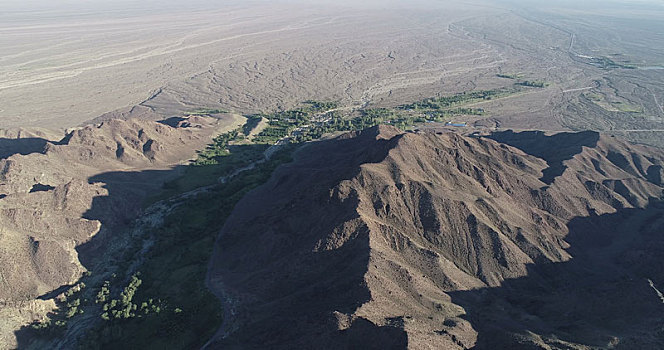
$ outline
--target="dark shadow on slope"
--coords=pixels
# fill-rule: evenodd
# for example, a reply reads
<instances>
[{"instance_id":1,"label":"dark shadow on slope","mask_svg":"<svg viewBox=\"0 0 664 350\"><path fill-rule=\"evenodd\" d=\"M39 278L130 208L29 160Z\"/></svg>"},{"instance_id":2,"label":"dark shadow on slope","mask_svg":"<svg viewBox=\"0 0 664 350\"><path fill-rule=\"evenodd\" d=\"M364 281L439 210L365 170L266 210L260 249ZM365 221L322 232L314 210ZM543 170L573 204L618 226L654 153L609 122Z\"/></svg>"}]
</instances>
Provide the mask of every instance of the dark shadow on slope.
<instances>
[{"instance_id":1,"label":"dark shadow on slope","mask_svg":"<svg viewBox=\"0 0 664 350\"><path fill-rule=\"evenodd\" d=\"M52 299L63 293L70 288L74 286L72 285L64 285L50 292L44 294L37 297L37 299L43 300L47 300Z\"/></svg>"},{"instance_id":2,"label":"dark shadow on slope","mask_svg":"<svg viewBox=\"0 0 664 350\"><path fill-rule=\"evenodd\" d=\"M647 170L647 177L649 181L655 184L660 186L664 185L664 169L662 166L658 165L651 165Z\"/></svg>"},{"instance_id":3,"label":"dark shadow on slope","mask_svg":"<svg viewBox=\"0 0 664 350\"><path fill-rule=\"evenodd\" d=\"M548 185L552 184L556 177L562 175L566 168L564 161L572 159L574 155L581 153L584 146L587 147L595 147L600 137L599 133L594 131L586 131L575 133L560 133L548 136L542 131L529 131L516 133L510 130L506 131L493 133L487 137L496 141L510 145L519 149L526 153L542 159L548 163L549 167L543 170L543 176L539 179Z\"/></svg>"},{"instance_id":4,"label":"dark shadow on slope","mask_svg":"<svg viewBox=\"0 0 664 350\"><path fill-rule=\"evenodd\" d=\"M87 242L80 245L76 248L80 262L88 269L93 269L95 261L99 259L99 255L104 250L104 246L113 238L108 236L126 232L135 218L141 216L146 199L162 191L164 183L181 174L184 166L178 166L172 169L164 170L149 170L133 172L109 172L93 176L87 180L91 183L103 183L103 187L108 191L108 195L95 197L89 210L83 214L83 218L91 220L97 220L102 223L102 228L98 234Z\"/></svg>"},{"instance_id":5,"label":"dark shadow on slope","mask_svg":"<svg viewBox=\"0 0 664 350\"><path fill-rule=\"evenodd\" d=\"M17 154L26 155L34 153L43 153L44 149L49 141L45 139L41 138L20 138L16 139L8 138L0 138L0 159L4 159L12 155Z\"/></svg>"},{"instance_id":6,"label":"dark shadow on slope","mask_svg":"<svg viewBox=\"0 0 664 350\"><path fill-rule=\"evenodd\" d=\"M79 316L69 319L66 314L70 310L69 301L56 301L57 309L50 314L53 321L65 321L67 328L53 326L38 330L29 325L15 332L19 348L28 348L41 339L61 339L58 348L78 348L77 339L84 338L92 348L113 349L120 345L141 348L147 347L184 349L198 348L210 338L220 323L217 300L207 290L204 283L209 251L226 217L236 202L254 182L261 181L261 173L239 178L223 186L216 186L187 198L186 204L166 214L164 224L151 233L156 239L147 254L142 253L144 239L129 236L135 219L143 214L146 202L158 194L167 193L166 198L206 185L197 181L193 187L188 184L204 174L213 186L220 172L229 170L219 164L194 166L180 166L166 170L120 171L103 173L89 178L89 183L100 183L104 191L92 199L91 207L82 216L87 219L101 222L100 232L76 248L79 260L92 274L77 280L86 284L81 300L86 303L88 320L83 322L94 322L94 329L87 330L79 324L75 327L69 327ZM167 309L162 309L158 317L124 320L105 323L101 318L101 304L94 303L103 281L99 278L111 279L111 298L120 298L119 294L128 283L132 266L141 272L143 282L136 295L138 305L150 299L167 301ZM234 147L234 152L243 156L256 151L256 146ZM59 287L41 296L47 299L62 294L65 288ZM270 164L262 164L258 170L271 173ZM109 248L125 247L114 254L109 254ZM183 309L180 313L174 311L176 307ZM117 277L108 276L117 271ZM228 160L235 165L238 160Z\"/></svg>"},{"instance_id":7,"label":"dark shadow on slope","mask_svg":"<svg viewBox=\"0 0 664 350\"><path fill-rule=\"evenodd\" d=\"M72 136L73 132L63 135L63 138L58 141L52 141L42 138L37 137L21 138L0 138L0 159L4 159L16 154L25 155L36 153L44 154L48 144L59 145L67 144Z\"/></svg>"},{"instance_id":8,"label":"dark shadow on slope","mask_svg":"<svg viewBox=\"0 0 664 350\"><path fill-rule=\"evenodd\" d=\"M257 299L239 310L243 319L241 328L224 339L218 339L205 349L403 349L407 349L408 340L402 326L378 326L363 318L354 319L345 330L339 330L339 324L333 313L351 314L371 297L363 279L369 259L369 244L367 233L339 249L325 252L311 252L305 256L300 252L285 256L281 259L271 262L272 268L255 271L256 278L245 282L234 292L250 294ZM256 289L268 289L256 295Z\"/></svg>"},{"instance_id":9,"label":"dark shadow on slope","mask_svg":"<svg viewBox=\"0 0 664 350\"><path fill-rule=\"evenodd\" d=\"M568 223L569 233L566 240L571 246L568 251L574 258L564 263L541 263L529 266L527 277L504 281L500 287L448 293L454 303L463 307L468 312L465 317L479 334L475 349L541 349L532 333L539 334L549 346L566 349L565 341L603 348L624 349L664 349L664 305L647 280L651 280L658 286L664 286L664 202L653 199L645 209L621 209L613 214L575 218Z\"/></svg>"},{"instance_id":10,"label":"dark shadow on slope","mask_svg":"<svg viewBox=\"0 0 664 350\"><path fill-rule=\"evenodd\" d=\"M40 192L44 192L54 190L55 188L54 186L42 184L41 183L37 183L33 185L29 192L29 193Z\"/></svg>"},{"instance_id":11,"label":"dark shadow on slope","mask_svg":"<svg viewBox=\"0 0 664 350\"><path fill-rule=\"evenodd\" d=\"M175 190L167 193L173 195L179 192L172 187L179 187L171 181L185 175L192 175L187 171L188 166L181 165L163 170L125 171L116 171L104 173L93 176L88 179L88 183L101 183L103 188L108 191L108 195L101 195L94 198L90 208L81 216L86 219L99 221L103 225L99 233L87 242L80 245L76 248L81 262L86 268L91 269L106 244L113 238L108 235L124 234L136 218L140 216L145 208L147 200L167 190ZM229 169L241 167L250 160L254 160L256 154L261 154L265 147L261 145L240 145L231 147L234 157L227 157L222 160L223 164L196 166L198 172L193 172L194 177L205 175L211 184L215 184L218 176L230 173ZM203 185L197 183L192 190ZM191 178L192 183L199 180ZM181 180L189 182L189 178ZM213 167L214 171L207 171Z\"/></svg>"},{"instance_id":12,"label":"dark shadow on slope","mask_svg":"<svg viewBox=\"0 0 664 350\"><path fill-rule=\"evenodd\" d=\"M245 196L226 223L215 248L210 268L211 280L222 279L224 288L212 286L218 295L230 295L240 301L235 322L229 323L241 325L237 330L221 328L208 349L407 349L407 337L402 325L379 326L361 318L352 321L345 318L372 297L363 279L369 266L370 253L368 228L357 222L358 197L336 186L344 180L356 177L362 164L378 162L385 158L400 137L378 139L378 128L370 128L356 138L321 141L309 145L298 153L294 162L279 168L267 183ZM334 230L341 224L355 221L358 225L343 242L319 243L334 240ZM316 248L318 244L331 244L330 249ZM229 336L223 337L225 331L231 332ZM380 137L392 137L380 133Z\"/></svg>"},{"instance_id":13,"label":"dark shadow on slope","mask_svg":"<svg viewBox=\"0 0 664 350\"><path fill-rule=\"evenodd\" d=\"M93 272L98 271L100 267L100 260L109 245L113 245L121 241L130 223L142 213L143 205L146 198L161 190L164 182L180 174L179 168L164 170L152 170L129 172L111 172L99 174L88 179L90 183L103 183L103 187L108 191L108 195L100 195L93 198L90 209L84 213L83 218L91 220L98 220L102 223L100 232L88 241L76 247L79 260L86 269ZM51 329L38 331L29 326L25 326L15 332L19 349L28 348L37 339L41 337L49 338L62 336L64 329L60 327L51 327ZM72 285L64 285L38 297L38 299L47 300L55 298L80 282L91 285L88 275L84 276ZM66 313L69 306L66 302L56 300L57 309L49 314L53 320L68 320ZM51 186L36 184L33 191L43 191L52 189ZM94 301L97 290L88 290L90 294L80 298ZM75 343L73 339L69 339L69 346ZM115 262L121 264L122 260Z\"/></svg>"},{"instance_id":14,"label":"dark shadow on slope","mask_svg":"<svg viewBox=\"0 0 664 350\"><path fill-rule=\"evenodd\" d=\"M217 320L213 320L219 308L205 296L204 277L198 270L192 271L193 267L207 267L207 256L202 259L201 255L212 243L220 229L220 225L235 205L235 200L241 198L246 184L257 180L257 174L253 173L249 176L243 176L203 196L204 200L197 200L195 205L188 201L186 206L169 219L167 224L157 232L159 238L150 252L146 263L155 268L151 270L145 265L141 265L143 283L136 298L163 298L167 300L191 300L186 302L173 303L171 310L179 305L184 310L180 315L168 314L158 320L130 320L125 323L118 323L114 328L122 328L124 335L114 338L107 337L100 340L103 348L110 348L130 341L134 344L159 344L163 347L184 348L199 347L212 335L208 333L218 325ZM80 262L93 274L79 279L87 285L83 299L93 304L100 286L94 280L98 273L110 266L119 265L118 280L111 284L117 298L126 282L127 258L131 258L137 251L110 257L109 263L99 264L109 246L138 243L139 250L142 243L126 239L131 223L142 213L144 200L162 191L165 181L181 175L180 168L165 170L152 170L132 172L110 172L90 177L89 183L102 183L108 194L101 194L94 198L91 207L83 216L88 219L101 221L101 232L77 247ZM396 348L405 348L406 338L404 330L393 327L383 328L359 321L344 332L339 332L335 342L354 342L360 339L371 339L383 348L389 348L386 343L402 345ZM298 294L287 297L315 306L330 291L325 284L319 284ZM29 325L15 332L20 348L28 348L39 334ZM81 326L55 332L66 332L64 347L74 347L77 338L84 336ZM348 290L356 291L362 280L353 280L356 284L346 284L334 289L333 295L341 295ZM61 308L55 312L55 319L70 322L66 317L67 303L58 303ZM361 164L382 155L369 153L362 155ZM346 151L353 150L355 144L345 139ZM350 256L346 254L343 260L362 258L366 261L367 256ZM338 266L329 263L326 267L331 272L338 271ZM340 261L320 254L320 261ZM48 297L62 293L60 288L44 295ZM283 281L299 280L296 273ZM234 146L233 153L242 153L241 146ZM370 134L365 134L366 141L376 138ZM354 304L348 304L350 308L338 310L350 312ZM335 157L344 158L346 154L339 152ZM206 171L210 166L201 166L199 170ZM85 315L94 315L93 311L88 310ZM103 329L97 335L102 334L111 329ZM301 324L307 324L307 319L301 319ZM177 288L173 288L174 282L180 283ZM223 200L223 205L212 205ZM97 322L104 324L100 318L96 318ZM365 300L366 296L354 300ZM199 291L191 292L196 287ZM188 295L181 295L184 290ZM313 154L314 159L320 155ZM184 330L181 325L187 325Z\"/></svg>"},{"instance_id":15,"label":"dark shadow on slope","mask_svg":"<svg viewBox=\"0 0 664 350\"><path fill-rule=\"evenodd\" d=\"M186 122L187 118L176 116L174 116L169 118L157 121L159 123L170 126L174 128L180 127L183 128L190 127L192 123Z\"/></svg>"},{"instance_id":16,"label":"dark shadow on slope","mask_svg":"<svg viewBox=\"0 0 664 350\"><path fill-rule=\"evenodd\" d=\"M378 326L363 318L359 318L354 321L349 329L340 332L337 343L326 344L328 349L364 349L387 350L408 349L408 341L406 332L403 329L403 325L399 326Z\"/></svg>"}]
</instances>

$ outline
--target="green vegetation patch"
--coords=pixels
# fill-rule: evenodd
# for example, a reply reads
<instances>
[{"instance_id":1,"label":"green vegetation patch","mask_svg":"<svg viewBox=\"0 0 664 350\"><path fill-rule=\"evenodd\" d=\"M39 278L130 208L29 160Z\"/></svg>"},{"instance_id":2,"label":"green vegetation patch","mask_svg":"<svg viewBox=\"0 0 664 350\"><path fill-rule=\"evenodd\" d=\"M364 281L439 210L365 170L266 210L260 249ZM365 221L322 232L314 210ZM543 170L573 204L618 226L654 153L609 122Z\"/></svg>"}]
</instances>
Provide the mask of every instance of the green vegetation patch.
<instances>
[{"instance_id":1,"label":"green vegetation patch","mask_svg":"<svg viewBox=\"0 0 664 350\"><path fill-rule=\"evenodd\" d=\"M84 282L80 282L68 289L61 298L56 299L56 309L48 314L46 319L33 322L30 326L37 336L50 338L51 337L62 336L70 319L80 314L84 313L82 306L89 304L89 301L84 294L86 286Z\"/></svg>"},{"instance_id":2,"label":"green vegetation patch","mask_svg":"<svg viewBox=\"0 0 664 350\"><path fill-rule=\"evenodd\" d=\"M644 113L644 108L639 105L635 105L628 102L616 101L614 100L618 97L609 98L608 101L606 97L600 94L596 93L589 93L591 92L581 95L598 106L608 111L614 112L618 112L635 114L639 114ZM614 101L609 101L612 99Z\"/></svg>"},{"instance_id":3,"label":"green vegetation patch","mask_svg":"<svg viewBox=\"0 0 664 350\"><path fill-rule=\"evenodd\" d=\"M229 111L224 109L197 109L188 113L190 115L205 115L218 114L229 113Z\"/></svg>"},{"instance_id":4,"label":"green vegetation patch","mask_svg":"<svg viewBox=\"0 0 664 350\"><path fill-rule=\"evenodd\" d=\"M103 305L100 316L104 321L87 333L80 347L87 349L111 349L121 347L148 349L181 349L198 348L206 342L221 324L221 304L204 284L208 263L218 233L237 202L250 190L267 181L277 166L290 161L294 144L278 150L268 161L258 164L252 169L192 198L168 214L162 226L154 229L155 244L148 252L141 267L141 274L132 276L128 284L117 297L111 298L105 290L112 289L112 283L105 283L98 291L97 298Z\"/></svg>"},{"instance_id":5,"label":"green vegetation patch","mask_svg":"<svg viewBox=\"0 0 664 350\"><path fill-rule=\"evenodd\" d=\"M498 74L495 76L502 78L515 80L519 79L524 75L520 73L515 73L517 74Z\"/></svg>"},{"instance_id":6,"label":"green vegetation patch","mask_svg":"<svg viewBox=\"0 0 664 350\"><path fill-rule=\"evenodd\" d=\"M338 108L339 106L337 102L331 101L322 101L308 100L303 103L307 105L314 111L318 111L319 112L323 111L327 111Z\"/></svg>"},{"instance_id":7,"label":"green vegetation patch","mask_svg":"<svg viewBox=\"0 0 664 350\"><path fill-rule=\"evenodd\" d=\"M230 142L238 140L244 137L238 129L217 136L213 139L213 143L209 145L203 150L198 152L198 158L192 163L196 166L219 164L219 159L227 156L231 153L228 149Z\"/></svg>"},{"instance_id":8,"label":"green vegetation patch","mask_svg":"<svg viewBox=\"0 0 664 350\"><path fill-rule=\"evenodd\" d=\"M398 108L404 110L440 110L467 104L490 100L506 96L518 92L514 89L501 88L503 89L485 90L481 90L461 93L449 96L429 98L413 103L399 106Z\"/></svg>"},{"instance_id":9,"label":"green vegetation patch","mask_svg":"<svg viewBox=\"0 0 664 350\"><path fill-rule=\"evenodd\" d=\"M595 57L591 60L593 65L605 69L619 69L617 68L624 69L637 69L637 66L630 64L624 63L626 64L616 62L610 58L606 57Z\"/></svg>"},{"instance_id":10,"label":"green vegetation patch","mask_svg":"<svg viewBox=\"0 0 664 350\"><path fill-rule=\"evenodd\" d=\"M394 108L365 108L348 112L339 111L337 102L307 101L302 108L252 116L244 126L218 136L184 169L181 177L164 184L164 190L153 201L171 198L169 203L176 204L166 215L162 224L145 234L151 244L147 246L141 241L133 242L119 257L111 279L83 277L91 285L86 288L82 282L71 288L58 303L58 308L47 320L31 325L37 333L49 337L61 335L71 321L85 313L86 322L94 322L94 326L85 333L80 341L81 349L137 348L144 349L179 349L200 348L221 324L221 304L205 285L207 267L217 235L236 204L247 192L265 182L279 165L291 161L291 155L300 143L321 138L326 133L363 129L384 123L407 129L418 123L436 121L441 122L451 115L484 115L482 108L470 108L467 104L509 96L519 89L502 89L467 92L450 96L432 98ZM262 118L268 119L268 126L252 140L246 138ZM283 143L267 160L264 152L277 142ZM174 196L204 187L203 191L193 192L186 199ZM221 110L197 110L201 114L215 114Z\"/></svg>"},{"instance_id":11,"label":"green vegetation patch","mask_svg":"<svg viewBox=\"0 0 664 350\"><path fill-rule=\"evenodd\" d=\"M604 100L602 95L595 93L586 93L582 95L592 101L596 102L600 102Z\"/></svg>"},{"instance_id":12,"label":"green vegetation patch","mask_svg":"<svg viewBox=\"0 0 664 350\"><path fill-rule=\"evenodd\" d=\"M305 108L301 109L291 110L264 115L261 116L268 119L268 125L262 132L255 136L253 141L256 143L264 143L272 145L281 139L288 136L296 129L310 123L311 122L311 118L315 111L310 108Z\"/></svg>"},{"instance_id":13,"label":"green vegetation patch","mask_svg":"<svg viewBox=\"0 0 664 350\"><path fill-rule=\"evenodd\" d=\"M617 109L618 111L626 113L642 113L644 112L643 107L630 104L617 101L618 102L613 102L612 101L611 106Z\"/></svg>"},{"instance_id":14,"label":"green vegetation patch","mask_svg":"<svg viewBox=\"0 0 664 350\"><path fill-rule=\"evenodd\" d=\"M529 87L543 88L548 86L550 85L546 82L542 81L536 81L525 80L514 83L517 85Z\"/></svg>"}]
</instances>

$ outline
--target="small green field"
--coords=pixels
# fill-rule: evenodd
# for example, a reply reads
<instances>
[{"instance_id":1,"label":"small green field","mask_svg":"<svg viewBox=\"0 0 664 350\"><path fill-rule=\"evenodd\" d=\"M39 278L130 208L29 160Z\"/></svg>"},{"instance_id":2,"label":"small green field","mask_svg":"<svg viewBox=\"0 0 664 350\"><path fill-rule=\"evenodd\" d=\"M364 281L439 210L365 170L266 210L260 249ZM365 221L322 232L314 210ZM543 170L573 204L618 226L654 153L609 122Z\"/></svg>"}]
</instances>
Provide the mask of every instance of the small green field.
<instances>
[{"instance_id":1,"label":"small green field","mask_svg":"<svg viewBox=\"0 0 664 350\"><path fill-rule=\"evenodd\" d=\"M614 112L630 113L635 114L639 114L644 113L643 107L639 105L635 105L626 101L619 101L620 97L613 96L607 97L603 95L598 93L589 92L581 95L591 101L595 104L607 111Z\"/></svg>"},{"instance_id":2,"label":"small green field","mask_svg":"<svg viewBox=\"0 0 664 350\"><path fill-rule=\"evenodd\" d=\"M606 57L593 57L592 60L592 64L596 66L607 70L612 69L637 69L638 67L629 63L621 63L617 62L610 58Z\"/></svg>"},{"instance_id":3,"label":"small green field","mask_svg":"<svg viewBox=\"0 0 664 350\"><path fill-rule=\"evenodd\" d=\"M536 81L524 80L516 83L516 85L524 86L528 87L532 87L541 88L549 86L550 85L546 82L542 81Z\"/></svg>"},{"instance_id":4,"label":"small green field","mask_svg":"<svg viewBox=\"0 0 664 350\"><path fill-rule=\"evenodd\" d=\"M621 101L615 101L617 102L612 102L611 105L612 106L621 112L630 113L643 113L644 111L642 107L627 103L619 102Z\"/></svg>"},{"instance_id":5,"label":"small green field","mask_svg":"<svg viewBox=\"0 0 664 350\"><path fill-rule=\"evenodd\" d=\"M222 109L197 109L187 113L189 115L205 115L218 114L229 113L229 111Z\"/></svg>"},{"instance_id":6,"label":"small green field","mask_svg":"<svg viewBox=\"0 0 664 350\"><path fill-rule=\"evenodd\" d=\"M515 80L520 79L523 77L523 74L519 73L515 73L513 74L498 74L495 76L502 78Z\"/></svg>"}]
</instances>

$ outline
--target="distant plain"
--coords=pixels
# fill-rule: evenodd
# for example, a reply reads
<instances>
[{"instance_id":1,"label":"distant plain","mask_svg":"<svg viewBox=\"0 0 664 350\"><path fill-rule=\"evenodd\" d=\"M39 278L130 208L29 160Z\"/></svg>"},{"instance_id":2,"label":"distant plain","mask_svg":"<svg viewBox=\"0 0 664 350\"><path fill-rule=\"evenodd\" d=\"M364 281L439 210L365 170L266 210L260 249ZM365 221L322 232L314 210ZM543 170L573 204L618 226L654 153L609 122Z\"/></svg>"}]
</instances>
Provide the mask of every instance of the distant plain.
<instances>
[{"instance_id":1,"label":"distant plain","mask_svg":"<svg viewBox=\"0 0 664 350\"><path fill-rule=\"evenodd\" d=\"M156 11L153 3L130 6L121 2L102 10L76 5L39 12L14 10L0 17L0 128L44 127L62 129L87 123L98 117L169 117L200 108L221 108L244 114L290 108L307 99L336 100L346 105L394 105L436 95L511 85L503 76L517 75L523 79L546 82L548 86L507 100L484 103L487 113L477 126L523 129L567 130L593 129L621 135L634 141L660 145L664 121L664 69L663 22L664 10L659 3L592 2L585 5L548 4L541 2L452 2L418 1L407 4L396 2L371 2L358 5L348 2L226 2L222 5L203 1L189 6L166 3Z\"/></svg>"}]
</instances>

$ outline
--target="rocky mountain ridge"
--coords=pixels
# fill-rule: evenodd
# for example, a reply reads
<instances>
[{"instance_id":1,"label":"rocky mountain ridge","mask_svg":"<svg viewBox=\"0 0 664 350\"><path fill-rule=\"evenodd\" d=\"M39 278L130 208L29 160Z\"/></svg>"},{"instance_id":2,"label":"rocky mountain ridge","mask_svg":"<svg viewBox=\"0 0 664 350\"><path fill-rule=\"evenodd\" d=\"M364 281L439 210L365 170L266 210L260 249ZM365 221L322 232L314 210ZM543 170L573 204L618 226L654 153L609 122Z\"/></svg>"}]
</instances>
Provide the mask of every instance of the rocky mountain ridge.
<instances>
[{"instance_id":1,"label":"rocky mountain ridge","mask_svg":"<svg viewBox=\"0 0 664 350\"><path fill-rule=\"evenodd\" d=\"M638 146L593 132L547 135L538 132L496 133L483 137L469 137L450 132L403 133L391 127L381 126L310 145L298 153L296 161L279 169L270 181L240 201L221 233L209 271L210 287L225 301L227 318L210 347L261 348L407 348L417 349L520 348L658 348L662 346L661 316L664 306L645 280L664 281L664 275L655 267L664 254L661 239L664 232L662 172L664 157L660 149Z\"/></svg>"},{"instance_id":2,"label":"rocky mountain ridge","mask_svg":"<svg viewBox=\"0 0 664 350\"><path fill-rule=\"evenodd\" d=\"M216 134L241 126L245 118L230 118L222 120L206 117L193 116L185 118L173 118L157 122L142 120L110 120L68 131L63 139L55 141L45 138L49 133L5 133L6 138L0 139L2 157L0 161L0 272L0 301L3 306L0 312L0 344L11 344L15 342L13 332L21 326L41 317L54 306L52 299L60 288L75 283L91 266L85 267L84 256L99 258L104 251L104 245L113 229L127 224L139 214L144 200L161 189L161 184L179 174L177 165L193 157L195 150L204 148ZM93 237L97 237L93 247L88 244Z\"/></svg>"}]
</instances>

